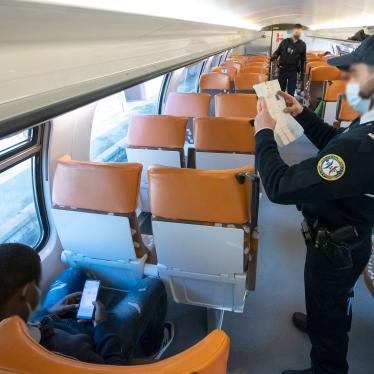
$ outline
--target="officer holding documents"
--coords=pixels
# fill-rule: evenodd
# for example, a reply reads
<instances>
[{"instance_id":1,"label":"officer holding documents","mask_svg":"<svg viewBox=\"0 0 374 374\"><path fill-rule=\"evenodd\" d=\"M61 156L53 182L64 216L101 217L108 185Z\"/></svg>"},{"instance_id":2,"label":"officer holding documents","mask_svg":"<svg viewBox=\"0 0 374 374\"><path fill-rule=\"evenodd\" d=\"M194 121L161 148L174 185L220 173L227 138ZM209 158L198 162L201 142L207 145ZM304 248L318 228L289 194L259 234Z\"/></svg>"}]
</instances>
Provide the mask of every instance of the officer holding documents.
<instances>
[{"instance_id":1,"label":"officer holding documents","mask_svg":"<svg viewBox=\"0 0 374 374\"><path fill-rule=\"evenodd\" d=\"M307 250L304 275L306 307L307 315L296 312L293 316L293 323L300 329L308 333L312 344L311 355L311 368L304 370L286 370L282 374L339 374L348 373L347 353L348 347L348 335L351 325L351 305L355 284L367 264L372 250L371 235L374 222L374 109L373 100L361 97L360 91L374 74L374 35L364 41L359 48L350 54L330 59L329 64L351 72L351 78L347 85L346 94L347 100L353 108L362 113L347 129L336 129L326 123L311 111L303 107L290 95L283 92L278 92L285 100L287 106L285 112L290 113L302 126L307 137L319 150L316 156L291 166L287 165L280 156L274 137L275 120L271 117L264 99L259 97L258 112L255 122L256 132L256 164L266 192L271 201L282 204L296 204L304 216L302 231L306 242Z\"/></svg>"},{"instance_id":2,"label":"officer holding documents","mask_svg":"<svg viewBox=\"0 0 374 374\"><path fill-rule=\"evenodd\" d=\"M278 78L282 91L286 91L293 96L297 85L297 74L300 73L300 80L303 80L305 63L306 61L306 43L300 39L303 31L302 25L296 24L293 28L293 32L292 37L284 39L279 45L277 49L272 55L271 60L278 60L279 70Z\"/></svg>"}]
</instances>

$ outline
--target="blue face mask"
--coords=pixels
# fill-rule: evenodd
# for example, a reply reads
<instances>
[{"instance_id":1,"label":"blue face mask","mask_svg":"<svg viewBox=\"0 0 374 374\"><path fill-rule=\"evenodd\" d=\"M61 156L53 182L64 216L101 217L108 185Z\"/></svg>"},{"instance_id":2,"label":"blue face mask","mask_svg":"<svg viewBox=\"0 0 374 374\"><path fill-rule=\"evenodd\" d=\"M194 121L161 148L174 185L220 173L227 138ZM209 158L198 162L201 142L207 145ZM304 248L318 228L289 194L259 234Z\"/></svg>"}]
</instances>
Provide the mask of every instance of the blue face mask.
<instances>
[{"instance_id":1,"label":"blue face mask","mask_svg":"<svg viewBox=\"0 0 374 374\"><path fill-rule=\"evenodd\" d=\"M352 108L361 113L365 113L369 111L370 109L371 104L371 100L362 98L359 94L360 89L360 85L357 83L348 83L346 87L346 97L348 102Z\"/></svg>"}]
</instances>

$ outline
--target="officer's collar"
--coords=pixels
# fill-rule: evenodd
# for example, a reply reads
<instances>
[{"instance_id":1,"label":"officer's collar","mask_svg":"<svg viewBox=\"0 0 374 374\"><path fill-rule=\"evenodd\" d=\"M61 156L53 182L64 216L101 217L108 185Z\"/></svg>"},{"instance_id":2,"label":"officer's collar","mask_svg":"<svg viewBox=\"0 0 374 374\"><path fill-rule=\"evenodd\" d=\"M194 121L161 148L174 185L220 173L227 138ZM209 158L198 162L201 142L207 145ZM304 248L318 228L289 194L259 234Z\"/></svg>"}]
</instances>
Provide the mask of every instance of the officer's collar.
<instances>
[{"instance_id":1,"label":"officer's collar","mask_svg":"<svg viewBox=\"0 0 374 374\"><path fill-rule=\"evenodd\" d=\"M374 108L370 110L370 111L363 114L360 119L360 125L362 124L371 123L369 122L374 122Z\"/></svg>"}]
</instances>

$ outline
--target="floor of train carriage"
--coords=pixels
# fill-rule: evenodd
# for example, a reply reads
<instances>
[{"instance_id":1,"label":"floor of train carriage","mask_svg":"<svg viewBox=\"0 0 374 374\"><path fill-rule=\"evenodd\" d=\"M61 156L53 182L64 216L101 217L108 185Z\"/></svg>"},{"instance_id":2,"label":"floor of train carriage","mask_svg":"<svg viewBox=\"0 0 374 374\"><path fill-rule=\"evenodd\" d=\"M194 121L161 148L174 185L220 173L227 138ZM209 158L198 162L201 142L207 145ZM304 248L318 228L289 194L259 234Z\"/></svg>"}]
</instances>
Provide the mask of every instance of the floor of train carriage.
<instances>
[{"instance_id":1,"label":"floor of train carriage","mask_svg":"<svg viewBox=\"0 0 374 374\"><path fill-rule=\"evenodd\" d=\"M234 374L279 374L285 368L306 368L309 364L309 354L310 346L308 338L293 327L290 318L293 311L304 311L303 269L305 256L305 248L299 231L301 216L294 206L284 206L271 203L264 193L261 200L259 221L260 233L260 245L258 263L257 283L255 292L250 293L247 299L244 314L238 314L226 312L224 317L223 328L231 338L231 348L227 373ZM374 336L374 301L361 278L356 287L353 309L353 320L349 353L350 373L357 374L367 374L373 372L374 362L373 348ZM205 336L204 323L204 309L171 303L168 317L174 321L176 326L175 341L168 351L166 356L170 356L192 345ZM304 136L293 144L281 150L284 160L291 164L306 158L317 151Z\"/></svg>"}]
</instances>

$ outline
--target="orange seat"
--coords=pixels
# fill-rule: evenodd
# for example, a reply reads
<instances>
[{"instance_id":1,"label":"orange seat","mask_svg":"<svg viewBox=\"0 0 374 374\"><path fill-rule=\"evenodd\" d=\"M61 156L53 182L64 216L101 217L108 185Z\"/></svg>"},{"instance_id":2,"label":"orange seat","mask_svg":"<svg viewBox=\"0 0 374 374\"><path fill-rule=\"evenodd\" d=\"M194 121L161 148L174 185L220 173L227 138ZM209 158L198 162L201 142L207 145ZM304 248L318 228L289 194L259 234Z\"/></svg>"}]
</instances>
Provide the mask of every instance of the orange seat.
<instances>
[{"instance_id":1,"label":"orange seat","mask_svg":"<svg viewBox=\"0 0 374 374\"><path fill-rule=\"evenodd\" d=\"M52 199L53 205L75 210L77 209L124 214L135 212L137 203L142 165L135 163L103 163L72 160L67 154L58 160L53 183Z\"/></svg>"},{"instance_id":2,"label":"orange seat","mask_svg":"<svg viewBox=\"0 0 374 374\"><path fill-rule=\"evenodd\" d=\"M255 118L257 113L257 96L254 94L230 94L226 95L220 94L215 96L216 117L236 117Z\"/></svg>"},{"instance_id":3,"label":"orange seat","mask_svg":"<svg viewBox=\"0 0 374 374\"><path fill-rule=\"evenodd\" d=\"M220 73L229 75L230 81L233 81L236 74L237 74L237 70L235 67L231 66L227 66L225 67L223 66L213 67L212 72Z\"/></svg>"},{"instance_id":4,"label":"orange seat","mask_svg":"<svg viewBox=\"0 0 374 374\"><path fill-rule=\"evenodd\" d=\"M203 116L207 116L209 113L210 95L206 93L190 93L170 92L167 99L164 114L168 115L181 116L192 117Z\"/></svg>"},{"instance_id":5,"label":"orange seat","mask_svg":"<svg viewBox=\"0 0 374 374\"><path fill-rule=\"evenodd\" d=\"M127 144L130 147L153 148L161 149L162 148L176 149L183 148L187 123L188 118L168 115L132 115L128 131Z\"/></svg>"},{"instance_id":6,"label":"orange seat","mask_svg":"<svg viewBox=\"0 0 374 374\"><path fill-rule=\"evenodd\" d=\"M357 118L360 116L360 113L353 109L349 104L345 97L345 95L340 95L338 99L337 110L336 115L336 119L338 122L339 127L345 127L355 120ZM345 124L342 126L343 122Z\"/></svg>"},{"instance_id":7,"label":"orange seat","mask_svg":"<svg viewBox=\"0 0 374 374\"><path fill-rule=\"evenodd\" d=\"M234 79L234 84L235 90L236 92L243 91L253 91L253 85L263 82L267 81L267 76L263 74L251 73L239 73Z\"/></svg>"},{"instance_id":8,"label":"orange seat","mask_svg":"<svg viewBox=\"0 0 374 374\"><path fill-rule=\"evenodd\" d=\"M235 62L231 60L228 60L223 63L219 65L222 67L234 67L237 71L238 72L239 72L241 68L241 64L239 62Z\"/></svg>"},{"instance_id":9,"label":"orange seat","mask_svg":"<svg viewBox=\"0 0 374 374\"><path fill-rule=\"evenodd\" d=\"M338 99L339 95L340 95L344 94L346 89L347 81L343 80L326 80L324 81L323 90L323 95L322 97L325 102L336 102Z\"/></svg>"},{"instance_id":10,"label":"orange seat","mask_svg":"<svg viewBox=\"0 0 374 374\"><path fill-rule=\"evenodd\" d=\"M320 61L315 61L307 62L306 67L306 74L307 76L310 72L310 69L319 66L328 66L326 62L324 61L322 61L318 60Z\"/></svg>"},{"instance_id":11,"label":"orange seat","mask_svg":"<svg viewBox=\"0 0 374 374\"><path fill-rule=\"evenodd\" d=\"M241 73L252 73L263 74L268 75L269 71L269 69L265 67L259 66L255 66L250 65L246 66L241 69Z\"/></svg>"},{"instance_id":12,"label":"orange seat","mask_svg":"<svg viewBox=\"0 0 374 374\"><path fill-rule=\"evenodd\" d=\"M250 125L248 119L240 118L218 117L201 117L194 119L194 141L195 149L201 151L214 151L227 152L250 153L254 153L255 148L254 139L254 127Z\"/></svg>"},{"instance_id":13,"label":"orange seat","mask_svg":"<svg viewBox=\"0 0 374 374\"><path fill-rule=\"evenodd\" d=\"M324 121L332 125L336 118L336 113L337 103L339 96L345 93L347 81L343 80L326 80L323 82L322 99L324 103L323 108L322 117Z\"/></svg>"},{"instance_id":14,"label":"orange seat","mask_svg":"<svg viewBox=\"0 0 374 374\"><path fill-rule=\"evenodd\" d=\"M319 66L311 67L310 72L310 80L316 82L316 81L321 82L327 80L336 80L340 78L340 70L337 68L333 66L325 65L321 65Z\"/></svg>"},{"instance_id":15,"label":"orange seat","mask_svg":"<svg viewBox=\"0 0 374 374\"><path fill-rule=\"evenodd\" d=\"M158 254L160 277L168 286L176 302L239 312L243 312L246 289L254 289L257 247L257 239L252 236L257 225L259 179L254 173L253 164L241 168L220 170L183 169L154 166L148 170L153 232ZM252 254L243 257L243 252Z\"/></svg>"},{"instance_id":16,"label":"orange seat","mask_svg":"<svg viewBox=\"0 0 374 374\"><path fill-rule=\"evenodd\" d=\"M338 68L324 64L323 65L311 66L310 65L310 69L307 82L305 86L306 100L309 101L309 107L313 110L317 107L318 103L322 98L323 90L323 82L326 80L335 80L340 78L340 72Z\"/></svg>"},{"instance_id":17,"label":"orange seat","mask_svg":"<svg viewBox=\"0 0 374 374\"><path fill-rule=\"evenodd\" d=\"M250 164L254 164L254 154L255 150L254 137L254 127L250 125L249 120L242 118L218 117L202 117L194 119L194 148L190 148L189 155L189 167L194 167L200 169L230 169L243 167Z\"/></svg>"},{"instance_id":18,"label":"orange seat","mask_svg":"<svg viewBox=\"0 0 374 374\"><path fill-rule=\"evenodd\" d=\"M219 73L206 73L201 75L199 82L199 88L200 92L209 91L228 91L230 88L230 79L228 75L227 74Z\"/></svg>"},{"instance_id":19,"label":"orange seat","mask_svg":"<svg viewBox=\"0 0 374 374\"><path fill-rule=\"evenodd\" d=\"M148 184L147 175L147 171L150 165L159 164L170 166L183 167L185 163L184 160L184 148L188 118L165 115L133 115L129 126L126 153L129 162L140 162L143 166L140 193L141 210L144 212L149 212Z\"/></svg>"},{"instance_id":20,"label":"orange seat","mask_svg":"<svg viewBox=\"0 0 374 374\"><path fill-rule=\"evenodd\" d=\"M19 317L13 317L0 322L0 349L1 353L0 366L0 372L7 371L15 373L40 374L134 374L189 374L193 373L200 374L226 374L229 351L229 338L222 330L215 330L197 344L179 354L161 361L146 365L122 366L91 364L72 359L46 350L31 337L25 324Z\"/></svg>"}]
</instances>

